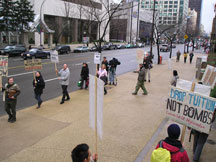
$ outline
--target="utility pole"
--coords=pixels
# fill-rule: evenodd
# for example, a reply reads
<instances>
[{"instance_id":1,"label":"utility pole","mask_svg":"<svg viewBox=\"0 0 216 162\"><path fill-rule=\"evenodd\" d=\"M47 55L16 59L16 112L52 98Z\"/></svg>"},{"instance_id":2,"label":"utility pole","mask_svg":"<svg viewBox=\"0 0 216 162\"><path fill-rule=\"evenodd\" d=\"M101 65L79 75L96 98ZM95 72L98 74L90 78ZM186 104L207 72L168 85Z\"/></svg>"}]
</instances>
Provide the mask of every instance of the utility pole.
<instances>
[{"instance_id":1,"label":"utility pole","mask_svg":"<svg viewBox=\"0 0 216 162\"><path fill-rule=\"evenodd\" d=\"M151 58L153 56L152 52L153 48L152 50L153 43L154 33L154 29L155 15L155 1L157 0L154 0L153 9L153 13L152 22L152 26L151 37L151 41L150 52Z\"/></svg>"},{"instance_id":2,"label":"utility pole","mask_svg":"<svg viewBox=\"0 0 216 162\"><path fill-rule=\"evenodd\" d=\"M137 21L137 31L136 40L140 39L139 38L139 22L140 8L140 0L138 0L138 8Z\"/></svg>"},{"instance_id":3,"label":"utility pole","mask_svg":"<svg viewBox=\"0 0 216 162\"><path fill-rule=\"evenodd\" d=\"M132 20L133 16L132 18L133 10L133 0L131 3L131 18L130 31L130 44L132 41Z\"/></svg>"}]
</instances>

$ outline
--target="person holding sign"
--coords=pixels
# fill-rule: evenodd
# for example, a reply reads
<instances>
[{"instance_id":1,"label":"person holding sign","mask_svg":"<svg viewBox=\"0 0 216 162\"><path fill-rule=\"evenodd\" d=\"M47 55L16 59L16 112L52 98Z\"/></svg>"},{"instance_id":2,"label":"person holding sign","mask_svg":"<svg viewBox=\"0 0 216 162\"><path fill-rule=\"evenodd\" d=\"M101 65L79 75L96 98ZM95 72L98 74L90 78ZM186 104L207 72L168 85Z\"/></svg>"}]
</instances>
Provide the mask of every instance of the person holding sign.
<instances>
[{"instance_id":1,"label":"person holding sign","mask_svg":"<svg viewBox=\"0 0 216 162\"><path fill-rule=\"evenodd\" d=\"M147 95L148 93L144 85L145 74L145 70L143 66L143 64L138 65L140 66L140 68L138 76L138 80L135 90L136 91L131 94L133 95L137 95L138 92L141 87L143 91L143 95Z\"/></svg>"},{"instance_id":2,"label":"person holding sign","mask_svg":"<svg viewBox=\"0 0 216 162\"><path fill-rule=\"evenodd\" d=\"M60 84L62 87L62 92L63 94L62 99L60 103L61 104L65 103L63 102L66 101L70 100L69 94L68 93L67 88L69 84L69 82L70 72L68 67L67 64L64 64L62 69L59 71L56 69L56 73L61 77L58 78L60 82ZM66 99L64 98L67 97Z\"/></svg>"},{"instance_id":3,"label":"person holding sign","mask_svg":"<svg viewBox=\"0 0 216 162\"><path fill-rule=\"evenodd\" d=\"M168 135L165 139L160 141L156 148L153 152L151 158L151 162L164 161L165 161L164 157L168 157L169 161L174 162L187 162L191 161L189 160L187 152L184 149L181 143L178 139L181 131L179 126L176 124L170 124L167 130Z\"/></svg>"},{"instance_id":4,"label":"person holding sign","mask_svg":"<svg viewBox=\"0 0 216 162\"><path fill-rule=\"evenodd\" d=\"M103 80L105 85L107 84L107 76L106 65L104 64L102 64L100 69L96 71L97 74L100 79ZM104 85L104 95L108 94L107 93L107 91Z\"/></svg>"},{"instance_id":5,"label":"person holding sign","mask_svg":"<svg viewBox=\"0 0 216 162\"><path fill-rule=\"evenodd\" d=\"M36 75L35 79L33 81L33 86L35 95L35 99L39 102L38 103L37 109L40 108L41 105L43 101L42 102L41 96L43 92L43 90L45 87L45 83L43 78L41 74L41 72L37 71L35 75Z\"/></svg>"},{"instance_id":6,"label":"person holding sign","mask_svg":"<svg viewBox=\"0 0 216 162\"><path fill-rule=\"evenodd\" d=\"M14 84L14 80L13 78L9 78L8 81L8 83L6 83L4 88L1 87L0 88L2 88L2 91L5 91L5 110L7 113L9 117L8 120L8 122L12 123L16 122L16 109L17 97L20 93L20 89L18 85L15 82Z\"/></svg>"},{"instance_id":7,"label":"person holding sign","mask_svg":"<svg viewBox=\"0 0 216 162\"><path fill-rule=\"evenodd\" d=\"M96 154L91 155L91 152L89 150L89 146L86 144L80 144L78 145L73 149L71 153L71 157L73 162L96 162L98 159L98 155Z\"/></svg>"}]
</instances>

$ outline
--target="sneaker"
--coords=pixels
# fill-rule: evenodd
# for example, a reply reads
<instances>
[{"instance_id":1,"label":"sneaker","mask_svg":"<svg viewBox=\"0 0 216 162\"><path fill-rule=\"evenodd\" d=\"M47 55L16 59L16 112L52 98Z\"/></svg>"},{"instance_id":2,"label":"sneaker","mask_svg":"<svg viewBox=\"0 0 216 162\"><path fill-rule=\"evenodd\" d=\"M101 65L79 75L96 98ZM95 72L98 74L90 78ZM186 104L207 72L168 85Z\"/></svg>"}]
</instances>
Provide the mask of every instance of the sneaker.
<instances>
[{"instance_id":1,"label":"sneaker","mask_svg":"<svg viewBox=\"0 0 216 162\"><path fill-rule=\"evenodd\" d=\"M143 95L147 95L149 93L142 93Z\"/></svg>"},{"instance_id":2,"label":"sneaker","mask_svg":"<svg viewBox=\"0 0 216 162\"><path fill-rule=\"evenodd\" d=\"M134 92L133 94L132 92L132 95L136 95L138 94Z\"/></svg>"}]
</instances>

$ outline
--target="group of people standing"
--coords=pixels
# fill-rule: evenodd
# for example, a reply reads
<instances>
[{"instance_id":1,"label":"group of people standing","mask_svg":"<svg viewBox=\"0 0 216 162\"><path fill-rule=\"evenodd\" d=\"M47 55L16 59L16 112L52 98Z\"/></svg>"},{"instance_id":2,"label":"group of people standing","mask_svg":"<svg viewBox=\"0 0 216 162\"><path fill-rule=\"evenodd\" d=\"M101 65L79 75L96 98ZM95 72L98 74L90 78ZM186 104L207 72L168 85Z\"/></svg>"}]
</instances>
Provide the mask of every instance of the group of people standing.
<instances>
[{"instance_id":1,"label":"group of people standing","mask_svg":"<svg viewBox=\"0 0 216 162\"><path fill-rule=\"evenodd\" d=\"M180 50L178 50L176 54L177 55L176 60L176 62L179 62L181 54ZM194 54L192 50L189 55L190 65L192 62ZM186 52L185 51L183 56L184 58L184 63L188 62L187 61L188 53Z\"/></svg>"}]
</instances>

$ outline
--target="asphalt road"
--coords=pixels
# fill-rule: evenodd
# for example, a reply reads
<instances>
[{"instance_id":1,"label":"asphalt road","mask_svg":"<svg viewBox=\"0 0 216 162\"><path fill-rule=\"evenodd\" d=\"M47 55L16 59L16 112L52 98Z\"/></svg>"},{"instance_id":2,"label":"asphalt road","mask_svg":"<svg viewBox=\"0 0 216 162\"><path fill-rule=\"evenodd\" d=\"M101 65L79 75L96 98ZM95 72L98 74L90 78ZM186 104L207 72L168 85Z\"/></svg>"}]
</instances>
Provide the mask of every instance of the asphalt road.
<instances>
[{"instance_id":1,"label":"asphalt road","mask_svg":"<svg viewBox=\"0 0 216 162\"><path fill-rule=\"evenodd\" d=\"M17 110L25 108L37 104L36 99L35 101L32 83L33 79L33 73L30 71L24 71L24 64L23 59L18 57L14 57L9 59L9 76L14 77L15 82L19 85L21 89L21 93L18 98L17 106ZM62 68L63 64L67 63L71 73L70 78L70 84L67 91L71 92L77 90L78 90L77 83L79 81L82 64L84 62L88 63L90 72L90 74L94 74L96 67L93 61L94 57L94 52L89 52L87 53L72 53L59 56L60 63L57 65L58 69ZM49 59L45 59L42 61L43 67L41 72L46 83L46 86L43 93L42 98L45 101L56 97L61 96L62 92L60 85L55 72L55 67L53 63L51 63ZM117 76L134 70L138 67L136 59L136 49L123 49L121 50L103 51L101 57L106 56L108 61L114 57L118 59L121 63L121 65L117 67ZM2 100L3 95L0 92L0 116L6 114L4 110L4 103ZM173 56L175 56L178 49L183 53L183 45L177 45L177 48L173 49ZM161 52L162 59L168 59L169 55L169 52ZM157 54L156 47L154 47L153 52L155 55L153 62L157 64ZM145 51L149 51L149 47L144 47L146 48L141 48ZM3 78L3 85L6 81L6 78Z\"/></svg>"}]
</instances>

